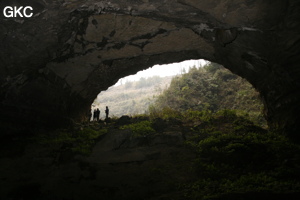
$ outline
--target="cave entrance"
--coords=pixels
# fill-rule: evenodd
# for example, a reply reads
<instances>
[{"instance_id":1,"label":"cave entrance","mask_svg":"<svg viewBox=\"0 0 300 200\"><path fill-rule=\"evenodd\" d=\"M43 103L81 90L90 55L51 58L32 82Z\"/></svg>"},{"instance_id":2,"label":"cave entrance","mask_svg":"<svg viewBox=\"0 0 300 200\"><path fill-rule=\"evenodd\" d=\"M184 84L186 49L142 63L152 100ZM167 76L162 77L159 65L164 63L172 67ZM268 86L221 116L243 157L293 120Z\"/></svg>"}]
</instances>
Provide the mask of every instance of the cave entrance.
<instances>
[{"instance_id":1,"label":"cave entrance","mask_svg":"<svg viewBox=\"0 0 300 200\"><path fill-rule=\"evenodd\" d=\"M147 69L140 71L133 75L130 75L120 79L116 84L110 87L105 91L101 91L97 96L91 106L91 112L92 110L91 119L93 122L94 118L94 110L99 109L100 111L100 119L105 117L105 113L104 111L107 105L110 109L111 116L116 117L120 117L123 115L130 115L143 114L148 112L148 108L150 104L154 103L155 97L161 93L165 89L170 85L172 78L179 76L189 71L190 68L194 67L199 68L204 66L208 61L201 59L197 60L188 60L180 62L160 65L155 65Z\"/></svg>"},{"instance_id":2,"label":"cave entrance","mask_svg":"<svg viewBox=\"0 0 300 200\"><path fill-rule=\"evenodd\" d=\"M120 79L117 83L106 90L99 93L91 106L91 121L97 120L94 116L94 111L100 109L100 120L106 118L105 111L107 105L110 110L110 117L120 117L124 115L133 116L144 114L151 114L159 110L161 111L167 108L173 109L182 113L188 110L208 110L212 112L217 112L224 109L235 110L239 115L243 115L248 117L257 124L266 128L267 124L262 113L263 105L259 98L259 94L248 81L234 74L220 65L202 59L200 60L189 60L181 62L162 65L156 65L132 75Z\"/></svg>"}]
</instances>

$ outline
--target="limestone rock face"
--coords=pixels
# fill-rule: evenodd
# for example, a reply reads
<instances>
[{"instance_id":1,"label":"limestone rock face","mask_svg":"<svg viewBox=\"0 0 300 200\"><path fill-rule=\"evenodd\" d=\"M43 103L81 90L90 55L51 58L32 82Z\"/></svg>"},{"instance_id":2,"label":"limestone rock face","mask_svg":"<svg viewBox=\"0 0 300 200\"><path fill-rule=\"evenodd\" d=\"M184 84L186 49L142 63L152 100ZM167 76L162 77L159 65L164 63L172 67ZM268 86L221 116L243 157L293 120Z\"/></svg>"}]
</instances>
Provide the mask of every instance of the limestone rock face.
<instances>
[{"instance_id":1,"label":"limestone rock face","mask_svg":"<svg viewBox=\"0 0 300 200\"><path fill-rule=\"evenodd\" d=\"M300 70L299 66L300 30L300 2L296 0L285 1L281 0L234 0L230 1L210 0L112 0L108 1L92 0L83 1L79 0L9 0L0 2L1 11L6 6L33 6L33 18L6 18L1 12L0 21L0 95L1 121L12 122L17 119L27 125L55 126L61 123L65 124L72 119L81 119L87 115L88 109L97 94L117 82L119 78L132 74L156 64L163 64L191 59L204 59L222 64L233 72L247 79L260 93L265 105L265 113L271 127L281 128L290 133L297 132L300 121L299 113L300 89Z\"/></svg>"}]
</instances>

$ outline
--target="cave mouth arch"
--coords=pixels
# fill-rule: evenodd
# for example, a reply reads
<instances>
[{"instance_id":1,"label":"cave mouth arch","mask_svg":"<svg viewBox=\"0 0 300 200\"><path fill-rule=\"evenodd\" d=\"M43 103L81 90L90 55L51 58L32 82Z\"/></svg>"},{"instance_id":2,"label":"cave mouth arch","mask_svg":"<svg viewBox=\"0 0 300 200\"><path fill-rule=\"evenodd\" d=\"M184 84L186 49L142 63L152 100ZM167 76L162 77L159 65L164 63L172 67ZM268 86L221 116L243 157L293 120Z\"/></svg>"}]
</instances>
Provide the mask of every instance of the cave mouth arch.
<instances>
[{"instance_id":1,"label":"cave mouth arch","mask_svg":"<svg viewBox=\"0 0 300 200\"><path fill-rule=\"evenodd\" d=\"M273 27L285 22L280 19L275 23L269 21L255 26L242 22L228 22L217 24L204 22L202 17L195 23L194 18L185 22L177 18L151 17L141 14L133 15L115 14L109 12L98 15L87 16L75 23L84 30L79 34L72 36L74 41L69 48L74 52L89 61L89 67L93 69L93 74L88 76L87 84L77 86L76 80L74 85L80 89L80 96L91 100L91 96L96 96L96 86L99 92L106 89L120 78L156 64L172 63L190 59L204 59L221 64L236 74L248 80L260 93L265 106L265 113L270 127L294 134L296 129L294 121L299 121L298 113L298 91L297 76L284 67L287 59L294 59L295 51L286 45L293 45L295 41L288 43L274 43L286 33L284 29L278 28L277 34L273 35L267 27ZM74 67L74 63L83 62L79 56L70 59L59 68L64 67L69 63ZM290 56L282 55L277 49L291 49ZM90 84L95 86L93 91L83 90L82 88ZM93 83L93 79L102 79L102 83L98 84ZM261 5L260 9L269 9L265 5ZM292 35L298 32L291 28ZM274 9L268 16L274 16ZM278 11L283 8L276 4ZM286 85L293 86L286 89Z\"/></svg>"},{"instance_id":2,"label":"cave mouth arch","mask_svg":"<svg viewBox=\"0 0 300 200\"><path fill-rule=\"evenodd\" d=\"M99 93L91 106L91 114L90 121L98 121L96 111L100 109L100 122L106 120L105 113L105 107L108 106L110 110L110 117L114 118L118 118L122 116L155 116L159 117L158 114L164 110L171 110L182 113L176 117L179 117L190 110L197 111L201 111L205 110L214 113L226 109L231 110L239 115L250 119L257 125L267 128L266 122L262 113L262 103L257 92L248 81L232 73L221 65L204 60L190 60L177 63L173 63L162 65L157 65L137 73L120 79L117 83L106 90Z\"/></svg>"},{"instance_id":3,"label":"cave mouth arch","mask_svg":"<svg viewBox=\"0 0 300 200\"><path fill-rule=\"evenodd\" d=\"M105 105L111 105L108 107L111 107L113 112L113 116L118 117L125 115L144 114L147 110L147 105L154 101L154 96L158 95L165 89L169 86L171 81L173 77L181 75L188 72L190 68L195 67L197 68L202 67L209 62L205 60L202 59L198 60L187 60L180 62L174 63L170 63L159 65L155 65L146 69L139 71L135 74L130 75L119 79L117 83L109 88L105 91L101 91L97 96L93 102L91 106L91 110L99 109L104 111ZM130 100L135 104L132 111L129 106L124 110L122 106L124 104L128 104ZM140 105L136 105L136 100L140 98L141 93L145 102ZM107 95L110 96L109 100L107 99ZM135 94L129 93L130 91Z\"/></svg>"},{"instance_id":4,"label":"cave mouth arch","mask_svg":"<svg viewBox=\"0 0 300 200\"><path fill-rule=\"evenodd\" d=\"M22 124L32 127L38 125L55 127L68 121L76 120L85 114L98 92L105 90L120 78L157 64L177 62L189 59L204 59L221 64L236 74L248 80L260 93L265 106L265 114L270 126L287 134L299 141L300 106L299 53L299 2L295 0L288 1L248 1L244 0L236 2L210 1L168 1L163 4L157 1L133 1L126 2L117 0L100 2L90 1L83 3L77 0L66 3L51 1L42 3L38 10L45 9L33 18L25 21L12 19L2 21L0 36L4 43L0 47L1 77L1 119L15 124ZM20 121L15 122L16 115Z\"/></svg>"},{"instance_id":5,"label":"cave mouth arch","mask_svg":"<svg viewBox=\"0 0 300 200\"><path fill-rule=\"evenodd\" d=\"M121 78L157 64L173 63L191 59L204 59L227 65L230 70L242 76L246 73L253 73L253 60L261 63L259 54L248 52L248 47L243 44L242 48L245 48L246 52L240 51L236 51L240 46L239 41L243 41L254 35L262 40L263 38L261 32L255 29L239 28L214 28L209 24L201 24L189 23L185 24L181 21L173 21L150 18L146 16L140 15L135 16L109 13L103 13L99 15L82 15L78 12L79 19L72 22L72 28L80 28L80 31L74 32L68 40L68 48L62 52L66 56L60 56L65 60L61 61L56 60L47 64L46 71L50 71L64 80L70 88L72 94L77 95L68 103L67 110L64 107L62 115L67 115L68 118L77 118L81 116L86 116L88 108L92 103L99 91L103 91L115 83ZM244 62L244 58L250 59L250 61ZM240 69L240 66L245 66L246 63L246 68ZM236 62L232 66L231 61Z\"/></svg>"}]
</instances>

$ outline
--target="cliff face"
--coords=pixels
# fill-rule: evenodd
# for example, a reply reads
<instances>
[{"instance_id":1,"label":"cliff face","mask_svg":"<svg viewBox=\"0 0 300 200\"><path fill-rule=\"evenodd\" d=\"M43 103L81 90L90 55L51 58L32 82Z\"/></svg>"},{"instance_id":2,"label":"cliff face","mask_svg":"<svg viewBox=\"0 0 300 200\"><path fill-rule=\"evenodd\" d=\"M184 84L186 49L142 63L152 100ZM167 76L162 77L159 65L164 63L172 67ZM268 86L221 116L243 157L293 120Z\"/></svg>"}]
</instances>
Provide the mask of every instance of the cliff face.
<instances>
[{"instance_id":1,"label":"cliff face","mask_svg":"<svg viewBox=\"0 0 300 200\"><path fill-rule=\"evenodd\" d=\"M188 59L204 59L222 64L233 72L247 79L260 92L265 105L265 113L271 127L282 128L294 137L292 133L297 131L297 125L300 121L299 115L300 85L299 55L300 43L300 12L300 2L296 0L285 1L279 0L235 0L231 1L209 0L172 0L168 1L154 0L117 0L105 1L89 0L85 1L75 0L31 0L25 1L15 0L13 1L0 1L1 11L6 5L15 6L32 6L34 15L30 18L5 18L2 13L0 27L0 95L1 119L10 122L17 119L28 125L53 126L86 116L90 105L98 93L112 85L120 78L156 64L176 62Z\"/></svg>"}]
</instances>

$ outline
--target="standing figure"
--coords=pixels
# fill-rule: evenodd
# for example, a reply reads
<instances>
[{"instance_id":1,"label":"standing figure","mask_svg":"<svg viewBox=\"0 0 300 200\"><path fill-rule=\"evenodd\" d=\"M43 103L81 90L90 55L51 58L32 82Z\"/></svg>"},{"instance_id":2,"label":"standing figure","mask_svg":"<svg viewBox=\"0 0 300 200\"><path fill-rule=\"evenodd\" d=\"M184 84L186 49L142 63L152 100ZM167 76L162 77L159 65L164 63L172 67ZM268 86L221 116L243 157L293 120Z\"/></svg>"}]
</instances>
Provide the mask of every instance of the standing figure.
<instances>
[{"instance_id":1,"label":"standing figure","mask_svg":"<svg viewBox=\"0 0 300 200\"><path fill-rule=\"evenodd\" d=\"M96 113L96 120L99 121L100 116L100 112L99 108L97 108Z\"/></svg>"},{"instance_id":2,"label":"standing figure","mask_svg":"<svg viewBox=\"0 0 300 200\"><path fill-rule=\"evenodd\" d=\"M106 119L108 119L109 111L108 107L107 105L105 111L106 115Z\"/></svg>"}]
</instances>

